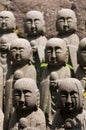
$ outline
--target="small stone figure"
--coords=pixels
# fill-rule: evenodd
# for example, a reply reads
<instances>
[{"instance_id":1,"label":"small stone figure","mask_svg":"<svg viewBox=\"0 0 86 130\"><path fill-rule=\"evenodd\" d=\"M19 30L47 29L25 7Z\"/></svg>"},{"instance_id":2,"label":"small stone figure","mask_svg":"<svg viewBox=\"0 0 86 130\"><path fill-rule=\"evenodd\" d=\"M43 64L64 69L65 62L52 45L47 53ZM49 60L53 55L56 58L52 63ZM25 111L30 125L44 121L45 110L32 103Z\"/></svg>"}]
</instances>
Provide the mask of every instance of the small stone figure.
<instances>
[{"instance_id":1,"label":"small stone figure","mask_svg":"<svg viewBox=\"0 0 86 130\"><path fill-rule=\"evenodd\" d=\"M40 85L40 99L41 97L40 102L41 108L44 112L46 116L47 124L48 127L51 127L52 122L52 118L53 118L55 111L53 114L51 110L56 111L57 106L56 104L58 103L56 103L54 109L52 103L52 102L54 103L57 101L52 101L51 97L52 98L54 96L54 98L56 98L55 95L53 95L51 94L53 93L49 91L51 91L50 88L52 84L51 85L52 74L54 77L52 78L55 78L55 84L54 88L56 86L57 88L57 82L62 79L67 78L71 76L70 69L66 65L68 58L68 50L66 44L66 43L63 39L57 38L53 38L49 39L46 45L45 54L46 63L48 64L44 71L42 75L42 79ZM56 90L55 91L56 93Z\"/></svg>"},{"instance_id":2,"label":"small stone figure","mask_svg":"<svg viewBox=\"0 0 86 130\"><path fill-rule=\"evenodd\" d=\"M6 36L8 41L6 42L12 43L10 42L16 38L18 38L18 37L14 32L14 31L16 28L16 20L13 13L10 11L1 11L0 14L0 37L4 35Z\"/></svg>"},{"instance_id":3,"label":"small stone figure","mask_svg":"<svg viewBox=\"0 0 86 130\"><path fill-rule=\"evenodd\" d=\"M56 113L54 119L53 118L52 130L86 130L86 112L83 108L83 88L80 81L78 79L72 78L67 78L69 79L65 79L59 82L58 86L58 90L59 98L60 108Z\"/></svg>"},{"instance_id":4,"label":"small stone figure","mask_svg":"<svg viewBox=\"0 0 86 130\"><path fill-rule=\"evenodd\" d=\"M65 39L67 42L69 49L70 56L69 59L69 64L73 66L74 67L74 71L76 70L77 66L77 51L79 44L79 38L77 34L76 35L77 27L77 20L75 12L73 10L66 8L62 8L64 9L59 10L57 16L56 24L56 28L58 32L58 33L57 37L64 38L65 38Z\"/></svg>"},{"instance_id":5,"label":"small stone figure","mask_svg":"<svg viewBox=\"0 0 86 130\"><path fill-rule=\"evenodd\" d=\"M22 78L18 80L14 83L14 89L13 93L14 101L14 105L15 109L12 115L9 126L9 130L21 130L21 128L26 130L44 130L46 129L44 113L42 111L39 107L39 91L36 84L35 80L28 78Z\"/></svg>"},{"instance_id":6,"label":"small stone figure","mask_svg":"<svg viewBox=\"0 0 86 130\"><path fill-rule=\"evenodd\" d=\"M38 82L40 79L40 75L42 74L40 74L42 70L39 69L41 69L40 67L41 63L44 63L45 61L45 54L44 52L47 41L47 39L44 35L45 31L45 23L43 13L39 12L41 11L34 10L30 10L32 11L28 11L26 14L25 21L25 31L27 34L27 38L30 42L33 50L33 57L35 62L35 66L37 71L37 78ZM33 48L36 47L35 49Z\"/></svg>"},{"instance_id":7,"label":"small stone figure","mask_svg":"<svg viewBox=\"0 0 86 130\"><path fill-rule=\"evenodd\" d=\"M49 81L50 80L49 88L50 90L50 97L48 98L52 98L48 101L50 101L50 106L49 104L50 109L50 113L49 116L50 117L49 121L50 119L52 124L53 116L54 116L56 112L59 107L58 96L57 97L58 89L58 79L57 78L58 76L56 72L51 72L50 77Z\"/></svg>"},{"instance_id":8,"label":"small stone figure","mask_svg":"<svg viewBox=\"0 0 86 130\"><path fill-rule=\"evenodd\" d=\"M5 117L7 121L10 117L10 115L12 111L12 97L13 83L17 80L24 77L31 78L35 80L36 82L36 72L35 68L32 63L32 51L31 46L28 40L27 40L23 38L18 38L14 40L13 40L11 45L10 48L10 52L9 50L10 55L11 63L12 61L11 65L8 70L7 77L6 85L5 90L5 108L4 106L5 112Z\"/></svg>"}]
</instances>

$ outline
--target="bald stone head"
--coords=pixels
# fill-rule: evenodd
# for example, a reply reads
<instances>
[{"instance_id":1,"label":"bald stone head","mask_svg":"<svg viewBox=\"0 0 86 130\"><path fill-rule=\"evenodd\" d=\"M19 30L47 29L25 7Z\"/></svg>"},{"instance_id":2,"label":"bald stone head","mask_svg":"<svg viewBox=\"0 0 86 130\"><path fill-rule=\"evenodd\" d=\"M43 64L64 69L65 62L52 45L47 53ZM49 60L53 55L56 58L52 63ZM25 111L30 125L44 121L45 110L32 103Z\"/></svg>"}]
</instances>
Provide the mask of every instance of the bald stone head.
<instances>
[{"instance_id":1,"label":"bald stone head","mask_svg":"<svg viewBox=\"0 0 86 130\"><path fill-rule=\"evenodd\" d=\"M10 48L10 52L11 58L14 64L21 64L26 63L30 60L32 53L31 45L30 45L29 41L23 38L18 38L14 40L13 40L11 45Z\"/></svg>"},{"instance_id":2,"label":"bald stone head","mask_svg":"<svg viewBox=\"0 0 86 130\"><path fill-rule=\"evenodd\" d=\"M4 35L3 34L0 38L0 50L3 51L7 51L9 49L10 45L8 38Z\"/></svg>"},{"instance_id":3,"label":"bald stone head","mask_svg":"<svg viewBox=\"0 0 86 130\"><path fill-rule=\"evenodd\" d=\"M25 30L27 34L28 32L28 35L33 37L34 36L39 36L43 34L45 30L45 23L43 13L39 11L35 10L30 10L32 11L28 11L26 14L25 21Z\"/></svg>"},{"instance_id":4,"label":"bald stone head","mask_svg":"<svg viewBox=\"0 0 86 130\"><path fill-rule=\"evenodd\" d=\"M59 95L60 109L64 111L65 112L72 112L77 111L82 109L83 105L83 88L80 81L78 79L72 78L69 78L65 79L61 81L60 82L58 85L59 90L58 88Z\"/></svg>"},{"instance_id":5,"label":"bald stone head","mask_svg":"<svg viewBox=\"0 0 86 130\"><path fill-rule=\"evenodd\" d=\"M60 66L63 67L61 66L65 65L66 61L67 63L68 52L67 48L66 43L63 39L57 38L53 38L49 39L46 45L45 53L45 57L46 61L48 64L48 65L53 66L58 66L56 67Z\"/></svg>"},{"instance_id":6,"label":"bald stone head","mask_svg":"<svg viewBox=\"0 0 86 130\"><path fill-rule=\"evenodd\" d=\"M9 33L13 31L16 27L16 20L13 13L10 11L1 11L0 14L0 31L4 33L9 31Z\"/></svg>"},{"instance_id":7,"label":"bald stone head","mask_svg":"<svg viewBox=\"0 0 86 130\"><path fill-rule=\"evenodd\" d=\"M15 82L14 87L14 100L16 104L15 107L21 110L31 110L32 109L33 110L37 108L38 106L37 107L38 103L39 98L38 100L39 96L38 97L39 93L35 80L34 80L30 78L22 78L20 79L19 79Z\"/></svg>"},{"instance_id":8,"label":"bald stone head","mask_svg":"<svg viewBox=\"0 0 86 130\"><path fill-rule=\"evenodd\" d=\"M70 34L76 32L77 28L77 20L75 12L73 10L66 8L62 8L62 9L58 11L56 23L56 28L60 35L63 34L65 35Z\"/></svg>"},{"instance_id":9,"label":"bald stone head","mask_svg":"<svg viewBox=\"0 0 86 130\"><path fill-rule=\"evenodd\" d=\"M80 41L77 55L78 56L77 60L78 58L78 63L79 63L81 67L86 67L86 37L82 39L80 40L82 41Z\"/></svg>"},{"instance_id":10,"label":"bald stone head","mask_svg":"<svg viewBox=\"0 0 86 130\"><path fill-rule=\"evenodd\" d=\"M56 72L52 72L50 75L50 79L49 77L50 81L50 88L54 90L55 89L57 89L57 86L58 76Z\"/></svg>"}]
</instances>

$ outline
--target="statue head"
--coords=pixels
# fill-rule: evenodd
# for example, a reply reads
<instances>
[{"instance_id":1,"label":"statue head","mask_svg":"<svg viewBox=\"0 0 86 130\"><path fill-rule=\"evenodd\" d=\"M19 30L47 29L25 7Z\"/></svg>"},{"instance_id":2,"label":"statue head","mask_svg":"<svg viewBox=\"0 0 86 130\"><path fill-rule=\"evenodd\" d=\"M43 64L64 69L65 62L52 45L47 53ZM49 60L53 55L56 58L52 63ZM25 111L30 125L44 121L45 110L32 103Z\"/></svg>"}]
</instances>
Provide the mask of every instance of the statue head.
<instances>
[{"instance_id":1,"label":"statue head","mask_svg":"<svg viewBox=\"0 0 86 130\"><path fill-rule=\"evenodd\" d=\"M24 77L24 75L22 71L20 70L16 70L14 73L14 80L17 80Z\"/></svg>"},{"instance_id":2,"label":"statue head","mask_svg":"<svg viewBox=\"0 0 86 130\"><path fill-rule=\"evenodd\" d=\"M14 84L14 92L13 93L14 97L13 95L14 99L14 104L15 108L20 110L31 111L29 110L33 111L37 110L37 109L39 106L39 91L36 84L36 81L30 78L20 78L22 79L18 79Z\"/></svg>"},{"instance_id":3,"label":"statue head","mask_svg":"<svg viewBox=\"0 0 86 130\"><path fill-rule=\"evenodd\" d=\"M32 55L32 51L31 46L28 40L27 40L23 38L18 38L14 40L13 40L11 45L10 48L10 53L11 59L15 66L15 64L16 64L20 65L28 63L29 60L30 62Z\"/></svg>"},{"instance_id":4,"label":"statue head","mask_svg":"<svg viewBox=\"0 0 86 130\"><path fill-rule=\"evenodd\" d=\"M31 43L31 48L32 46L33 53L37 52L38 45L35 40L33 40L29 43Z\"/></svg>"},{"instance_id":5,"label":"statue head","mask_svg":"<svg viewBox=\"0 0 86 130\"><path fill-rule=\"evenodd\" d=\"M50 88L53 89L57 89L57 82L58 76L56 72L51 72L50 76L49 80L50 78Z\"/></svg>"},{"instance_id":6,"label":"statue head","mask_svg":"<svg viewBox=\"0 0 86 130\"><path fill-rule=\"evenodd\" d=\"M76 32L77 28L77 19L74 11L70 9L66 8L62 8L62 9L58 11L56 23L56 28L60 35L66 35Z\"/></svg>"},{"instance_id":7,"label":"statue head","mask_svg":"<svg viewBox=\"0 0 86 130\"><path fill-rule=\"evenodd\" d=\"M68 79L63 79L63 80L59 82L58 87L59 99L60 105L60 109L65 112L67 113L68 112L77 112L81 110L83 106L83 88L80 81L78 79L72 78L66 78Z\"/></svg>"},{"instance_id":8,"label":"statue head","mask_svg":"<svg viewBox=\"0 0 86 130\"><path fill-rule=\"evenodd\" d=\"M29 34L28 35L33 37L34 36L39 36L43 34L45 30L45 23L43 13L39 11L33 10L32 11L28 11L26 14L25 21L25 32Z\"/></svg>"},{"instance_id":9,"label":"statue head","mask_svg":"<svg viewBox=\"0 0 86 130\"><path fill-rule=\"evenodd\" d=\"M77 60L78 58L78 63L81 65L79 66L86 67L86 38L82 38L84 39L81 39L78 50L77 57L78 57Z\"/></svg>"},{"instance_id":10,"label":"statue head","mask_svg":"<svg viewBox=\"0 0 86 130\"><path fill-rule=\"evenodd\" d=\"M45 56L46 64L47 62L49 66L55 66L59 67L60 66L64 66L67 61L68 57L68 50L66 44L66 43L63 39L57 38L52 38L50 39L49 39L46 45L45 52Z\"/></svg>"},{"instance_id":11,"label":"statue head","mask_svg":"<svg viewBox=\"0 0 86 130\"><path fill-rule=\"evenodd\" d=\"M0 42L0 50L3 51L7 51L9 49L10 45L9 41L7 37L3 35L2 37L1 35Z\"/></svg>"},{"instance_id":12,"label":"statue head","mask_svg":"<svg viewBox=\"0 0 86 130\"><path fill-rule=\"evenodd\" d=\"M0 14L0 31L4 33L7 32L12 32L16 27L16 20L13 13L10 11L1 11Z\"/></svg>"}]
</instances>

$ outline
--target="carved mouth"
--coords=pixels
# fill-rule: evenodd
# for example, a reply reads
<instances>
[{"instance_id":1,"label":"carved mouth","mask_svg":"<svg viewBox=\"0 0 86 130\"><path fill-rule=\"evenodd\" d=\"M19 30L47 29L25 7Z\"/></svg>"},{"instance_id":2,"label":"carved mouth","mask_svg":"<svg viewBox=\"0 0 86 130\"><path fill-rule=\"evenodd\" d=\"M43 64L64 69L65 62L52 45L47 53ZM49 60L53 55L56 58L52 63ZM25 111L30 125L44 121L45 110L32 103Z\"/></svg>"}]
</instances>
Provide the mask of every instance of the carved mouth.
<instances>
[{"instance_id":1,"label":"carved mouth","mask_svg":"<svg viewBox=\"0 0 86 130\"><path fill-rule=\"evenodd\" d=\"M17 61L21 60L21 59L20 55L16 55L16 60L19 60Z\"/></svg>"},{"instance_id":2,"label":"carved mouth","mask_svg":"<svg viewBox=\"0 0 86 130\"><path fill-rule=\"evenodd\" d=\"M74 109L74 107L73 103L69 103L71 104L66 104L65 109L68 111L70 111Z\"/></svg>"},{"instance_id":3,"label":"carved mouth","mask_svg":"<svg viewBox=\"0 0 86 130\"><path fill-rule=\"evenodd\" d=\"M68 26L64 26L64 30L66 31L70 31L69 30Z\"/></svg>"},{"instance_id":4,"label":"carved mouth","mask_svg":"<svg viewBox=\"0 0 86 130\"><path fill-rule=\"evenodd\" d=\"M3 23L2 26L3 29L6 29L7 28L7 24Z\"/></svg>"}]
</instances>

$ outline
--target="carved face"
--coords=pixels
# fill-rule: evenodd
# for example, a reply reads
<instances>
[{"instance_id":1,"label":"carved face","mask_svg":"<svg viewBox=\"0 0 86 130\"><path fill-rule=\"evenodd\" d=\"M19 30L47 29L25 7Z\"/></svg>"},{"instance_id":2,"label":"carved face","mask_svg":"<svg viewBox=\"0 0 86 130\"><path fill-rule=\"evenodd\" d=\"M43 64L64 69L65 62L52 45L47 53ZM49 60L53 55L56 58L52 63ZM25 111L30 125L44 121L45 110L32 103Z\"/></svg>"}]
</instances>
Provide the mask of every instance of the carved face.
<instances>
[{"instance_id":1,"label":"carved face","mask_svg":"<svg viewBox=\"0 0 86 130\"><path fill-rule=\"evenodd\" d=\"M75 14L71 9L61 9L58 13L56 24L56 27L58 32L66 35L68 33L72 33L76 31L77 27L77 22Z\"/></svg>"},{"instance_id":2,"label":"carved face","mask_svg":"<svg viewBox=\"0 0 86 130\"><path fill-rule=\"evenodd\" d=\"M60 98L61 108L63 111L70 112L76 111L81 109L82 107L82 99L83 91L80 81L76 80L78 79L69 78L67 79L66 79L62 81L61 80L61 85L59 86Z\"/></svg>"},{"instance_id":3,"label":"carved face","mask_svg":"<svg viewBox=\"0 0 86 130\"><path fill-rule=\"evenodd\" d=\"M65 65L67 58L67 49L65 41L61 40L63 39L55 38L53 38L49 40L46 46L45 54L45 58L47 63L52 66L60 66Z\"/></svg>"},{"instance_id":4,"label":"carved face","mask_svg":"<svg viewBox=\"0 0 86 130\"><path fill-rule=\"evenodd\" d=\"M30 59L31 53L31 48L30 44L27 40L23 39L15 39L17 40L13 41L13 43L12 43L10 51L13 63L17 63L20 64L26 62Z\"/></svg>"},{"instance_id":5,"label":"carved face","mask_svg":"<svg viewBox=\"0 0 86 130\"><path fill-rule=\"evenodd\" d=\"M27 34L34 36L35 35L39 35L43 33L44 31L44 26L45 22L44 21L43 14L41 12L37 11L29 11L28 13L27 11L26 18L26 30L28 31L25 31L29 33Z\"/></svg>"},{"instance_id":6,"label":"carved face","mask_svg":"<svg viewBox=\"0 0 86 130\"><path fill-rule=\"evenodd\" d=\"M0 39L0 50L8 50L9 46L8 38L4 36L3 35Z\"/></svg>"},{"instance_id":7,"label":"carved face","mask_svg":"<svg viewBox=\"0 0 86 130\"><path fill-rule=\"evenodd\" d=\"M15 107L21 110L27 110L34 109L35 106L36 108L37 100L37 91L38 91L35 81L31 79L26 78L22 78L18 80L17 80L14 85L14 99L16 103L16 106Z\"/></svg>"},{"instance_id":8,"label":"carved face","mask_svg":"<svg viewBox=\"0 0 86 130\"><path fill-rule=\"evenodd\" d=\"M50 85L51 89L57 89L57 81L58 77L56 72L52 72L50 76Z\"/></svg>"},{"instance_id":9,"label":"carved face","mask_svg":"<svg viewBox=\"0 0 86 130\"><path fill-rule=\"evenodd\" d=\"M78 61L80 65L80 66L85 67L86 67L86 38L83 38L80 42L78 52Z\"/></svg>"},{"instance_id":10,"label":"carved face","mask_svg":"<svg viewBox=\"0 0 86 130\"><path fill-rule=\"evenodd\" d=\"M1 12L0 13L0 30L7 31L12 30L16 28L16 24L14 14L13 16L12 12L8 11L3 11Z\"/></svg>"}]
</instances>

